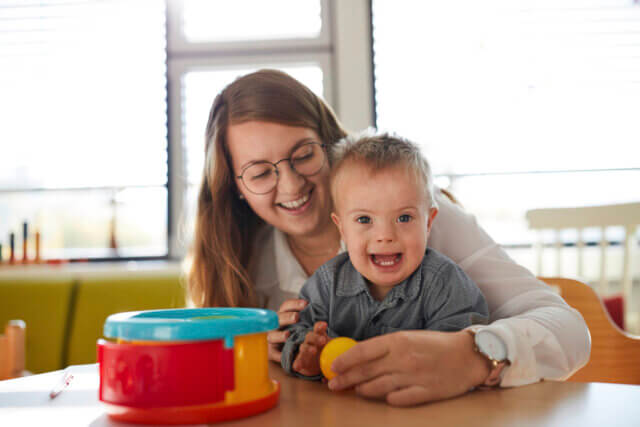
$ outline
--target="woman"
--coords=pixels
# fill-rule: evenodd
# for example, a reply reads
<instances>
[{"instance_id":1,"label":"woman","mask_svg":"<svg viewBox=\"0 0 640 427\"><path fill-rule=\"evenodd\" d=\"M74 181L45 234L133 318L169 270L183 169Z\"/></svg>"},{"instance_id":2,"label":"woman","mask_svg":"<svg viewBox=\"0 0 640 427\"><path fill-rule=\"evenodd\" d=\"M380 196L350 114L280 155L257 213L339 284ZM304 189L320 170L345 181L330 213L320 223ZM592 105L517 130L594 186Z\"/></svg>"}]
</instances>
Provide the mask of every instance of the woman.
<instances>
[{"instance_id":1,"label":"woman","mask_svg":"<svg viewBox=\"0 0 640 427\"><path fill-rule=\"evenodd\" d=\"M238 79L226 87L216 98L211 109L206 134L206 160L199 197L191 267L188 279L189 298L195 306L261 306L277 310L281 327L294 323L306 302L295 298L303 283L319 266L343 250L338 232L329 218L332 208L328 183L329 165L325 148L346 135L331 109L306 87L286 74L272 70L261 70ZM582 317L528 271L515 263L479 226L473 218L438 190L436 197L441 209L432 229L429 245L457 262L478 285L487 299L492 323L474 335L464 331L449 334L430 331L404 331L381 336L360 343L337 359L332 367L339 375L328 384L335 391L353 386L362 396L385 399L392 405L409 405L460 395L478 385L498 383L502 386L523 385L543 379L564 379L585 364L590 352L589 334ZM480 333L503 350L507 357L492 363L476 347ZM286 340L286 331L274 331L268 335L270 360L279 361L281 344Z\"/></svg>"}]
</instances>

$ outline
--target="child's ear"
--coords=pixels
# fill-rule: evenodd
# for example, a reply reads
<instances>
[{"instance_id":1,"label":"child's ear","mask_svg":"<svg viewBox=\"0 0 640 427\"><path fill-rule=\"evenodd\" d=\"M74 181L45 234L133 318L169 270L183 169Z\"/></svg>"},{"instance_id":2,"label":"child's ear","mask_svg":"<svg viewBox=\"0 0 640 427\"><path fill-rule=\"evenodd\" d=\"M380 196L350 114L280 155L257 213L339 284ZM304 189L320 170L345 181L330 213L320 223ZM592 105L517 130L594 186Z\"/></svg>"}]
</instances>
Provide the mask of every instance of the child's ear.
<instances>
[{"instance_id":1,"label":"child's ear","mask_svg":"<svg viewBox=\"0 0 640 427\"><path fill-rule=\"evenodd\" d=\"M434 220L438 212L438 209L434 207L433 207L431 208L430 208L428 220L427 225L427 232L430 232L431 228L433 224L433 220Z\"/></svg>"},{"instance_id":2,"label":"child's ear","mask_svg":"<svg viewBox=\"0 0 640 427\"><path fill-rule=\"evenodd\" d=\"M341 237L343 237L342 226L342 225L338 216L335 212L332 212L331 214L331 218L337 227L340 233Z\"/></svg>"}]
</instances>

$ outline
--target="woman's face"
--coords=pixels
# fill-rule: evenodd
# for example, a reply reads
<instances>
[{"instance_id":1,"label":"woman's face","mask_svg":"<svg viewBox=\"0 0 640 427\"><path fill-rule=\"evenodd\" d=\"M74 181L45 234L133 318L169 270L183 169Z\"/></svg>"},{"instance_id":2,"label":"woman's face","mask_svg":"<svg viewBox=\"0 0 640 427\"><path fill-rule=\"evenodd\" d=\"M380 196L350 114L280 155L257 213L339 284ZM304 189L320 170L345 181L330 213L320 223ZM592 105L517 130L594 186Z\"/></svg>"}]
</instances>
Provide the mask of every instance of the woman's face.
<instances>
[{"instance_id":1,"label":"woman's face","mask_svg":"<svg viewBox=\"0 0 640 427\"><path fill-rule=\"evenodd\" d=\"M283 161L277 164L279 177L276 187L268 194L255 194L249 191L241 179L235 178L237 188L254 212L266 222L292 236L303 236L326 231L326 226L331 226L330 213L332 207L329 189L329 165L327 160L319 172L311 176L302 176L291 169L289 162ZM315 131L308 128L287 126L270 122L251 121L230 126L227 133L228 148L231 155L234 176L238 176L250 164L261 161L267 161L274 163L291 156L292 151L300 145L309 142L323 143Z\"/></svg>"}]
</instances>

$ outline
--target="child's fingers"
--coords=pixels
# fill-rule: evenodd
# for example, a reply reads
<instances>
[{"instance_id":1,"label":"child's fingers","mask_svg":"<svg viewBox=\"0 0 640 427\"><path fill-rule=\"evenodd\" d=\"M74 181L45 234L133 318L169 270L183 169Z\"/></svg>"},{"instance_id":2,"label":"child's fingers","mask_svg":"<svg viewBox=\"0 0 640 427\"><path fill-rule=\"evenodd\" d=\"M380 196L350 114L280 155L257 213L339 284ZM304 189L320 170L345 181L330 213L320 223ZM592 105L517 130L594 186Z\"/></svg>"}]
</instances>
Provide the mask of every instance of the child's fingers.
<instances>
[{"instance_id":1,"label":"child's fingers","mask_svg":"<svg viewBox=\"0 0 640 427\"><path fill-rule=\"evenodd\" d=\"M304 374L310 366L312 366L314 358L316 357L317 351L317 347L303 343L300 347L298 354L295 359L292 367L296 371Z\"/></svg>"},{"instance_id":2,"label":"child's fingers","mask_svg":"<svg viewBox=\"0 0 640 427\"><path fill-rule=\"evenodd\" d=\"M327 330L328 326L327 322L323 321L319 321L314 324L314 330L313 328L314 333L318 334L322 334L326 335Z\"/></svg>"},{"instance_id":3,"label":"child's fingers","mask_svg":"<svg viewBox=\"0 0 640 427\"><path fill-rule=\"evenodd\" d=\"M298 355L294 364L293 369L303 375L310 376L314 376L320 374L318 354L319 356L319 350L317 347L303 343L300 347Z\"/></svg>"},{"instance_id":4,"label":"child's fingers","mask_svg":"<svg viewBox=\"0 0 640 427\"><path fill-rule=\"evenodd\" d=\"M314 345L305 343L304 342L300 347L300 353L298 354L301 354L303 358L308 359L316 355L318 351L317 347Z\"/></svg>"},{"instance_id":5,"label":"child's fingers","mask_svg":"<svg viewBox=\"0 0 640 427\"><path fill-rule=\"evenodd\" d=\"M305 338L304 344L311 345L313 346L322 348L327 343L328 339L327 335L318 334L314 332L308 332Z\"/></svg>"},{"instance_id":6,"label":"child's fingers","mask_svg":"<svg viewBox=\"0 0 640 427\"><path fill-rule=\"evenodd\" d=\"M308 359L307 354L309 346L304 347L303 343L299 348L298 354L297 354L293 364L292 366L294 370L300 372L305 366L305 360Z\"/></svg>"}]
</instances>

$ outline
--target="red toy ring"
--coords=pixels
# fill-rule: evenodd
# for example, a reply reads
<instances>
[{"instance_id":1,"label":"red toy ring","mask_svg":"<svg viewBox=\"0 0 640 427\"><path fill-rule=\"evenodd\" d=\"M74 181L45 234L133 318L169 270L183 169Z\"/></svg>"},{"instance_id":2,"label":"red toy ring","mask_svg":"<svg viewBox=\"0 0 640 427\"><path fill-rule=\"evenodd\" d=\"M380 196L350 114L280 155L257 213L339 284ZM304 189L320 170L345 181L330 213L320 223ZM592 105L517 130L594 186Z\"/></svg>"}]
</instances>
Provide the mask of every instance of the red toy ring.
<instances>
[{"instance_id":1,"label":"red toy ring","mask_svg":"<svg viewBox=\"0 0 640 427\"><path fill-rule=\"evenodd\" d=\"M234 390L234 380L233 349L225 349L221 338L216 340L168 343L160 343L152 345L141 345L116 343L98 340L98 359L100 366L101 385L99 392L99 399L106 403L142 408L208 404L224 401L226 390Z\"/></svg>"}]
</instances>

